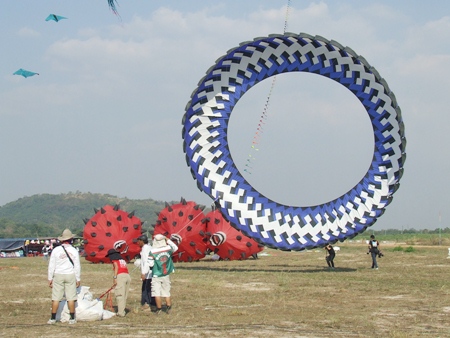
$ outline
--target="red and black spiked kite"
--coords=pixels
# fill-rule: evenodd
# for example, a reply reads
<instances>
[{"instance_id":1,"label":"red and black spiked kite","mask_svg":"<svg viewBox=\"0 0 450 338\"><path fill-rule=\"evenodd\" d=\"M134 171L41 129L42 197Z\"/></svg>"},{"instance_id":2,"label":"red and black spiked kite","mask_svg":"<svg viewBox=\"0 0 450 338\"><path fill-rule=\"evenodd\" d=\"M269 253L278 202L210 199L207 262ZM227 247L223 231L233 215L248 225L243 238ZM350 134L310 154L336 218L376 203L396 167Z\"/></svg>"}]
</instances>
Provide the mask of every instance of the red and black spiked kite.
<instances>
[{"instance_id":1,"label":"red and black spiked kite","mask_svg":"<svg viewBox=\"0 0 450 338\"><path fill-rule=\"evenodd\" d=\"M88 261L96 263L102 262L105 263L110 263L109 259L106 255L109 249L114 249L120 253L124 259L128 262L133 259L136 255L140 253L140 248L137 242L137 238L142 234L142 222L138 217L134 216L134 212L129 213L120 209L119 205L112 206L107 205L98 210L94 208L95 214L89 220L85 219L85 225L83 233L84 245L84 256Z\"/></svg>"},{"instance_id":2,"label":"red and black spiked kite","mask_svg":"<svg viewBox=\"0 0 450 338\"><path fill-rule=\"evenodd\" d=\"M172 258L174 262L188 262L197 261L206 256L207 250L207 240L205 237L205 232L204 215L203 211L205 207L199 205L192 201L187 201L182 198L180 203L171 205L166 202L166 206L158 215L158 219L155 225L153 237L157 234L162 234L168 237L178 245L178 250L173 254Z\"/></svg>"},{"instance_id":3,"label":"red and black spiked kite","mask_svg":"<svg viewBox=\"0 0 450 338\"><path fill-rule=\"evenodd\" d=\"M208 249L216 254L223 260L243 260L252 257L257 257L257 253L263 250L264 246L260 244L253 239L245 235L240 231L234 228L230 225L229 221L224 218L220 210L215 209L209 212L205 217L206 223L206 234L208 238Z\"/></svg>"}]
</instances>

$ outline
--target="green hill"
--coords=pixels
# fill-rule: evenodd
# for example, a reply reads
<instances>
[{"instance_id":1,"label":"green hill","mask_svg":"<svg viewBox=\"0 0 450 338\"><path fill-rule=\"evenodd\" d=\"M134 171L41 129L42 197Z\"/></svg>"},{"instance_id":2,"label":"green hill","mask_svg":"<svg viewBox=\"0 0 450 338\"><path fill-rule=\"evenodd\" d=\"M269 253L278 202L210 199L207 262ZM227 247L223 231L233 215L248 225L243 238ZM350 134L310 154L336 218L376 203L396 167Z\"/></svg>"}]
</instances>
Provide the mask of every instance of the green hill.
<instances>
[{"instance_id":1,"label":"green hill","mask_svg":"<svg viewBox=\"0 0 450 338\"><path fill-rule=\"evenodd\" d=\"M83 193L72 193L55 195L53 194L42 194L21 198L16 201L8 203L0 208L0 238L35 237L43 237L58 236L65 228L69 228L74 232L81 234L84 227L84 219L89 219L95 214L94 209L99 209L106 205L119 205L122 210L129 212L134 211L136 216L144 222L143 228L147 230L152 229L157 218L157 214L165 207L165 202L150 199L140 200L134 200L105 194ZM167 201L171 204L177 203L180 201Z\"/></svg>"}]
</instances>

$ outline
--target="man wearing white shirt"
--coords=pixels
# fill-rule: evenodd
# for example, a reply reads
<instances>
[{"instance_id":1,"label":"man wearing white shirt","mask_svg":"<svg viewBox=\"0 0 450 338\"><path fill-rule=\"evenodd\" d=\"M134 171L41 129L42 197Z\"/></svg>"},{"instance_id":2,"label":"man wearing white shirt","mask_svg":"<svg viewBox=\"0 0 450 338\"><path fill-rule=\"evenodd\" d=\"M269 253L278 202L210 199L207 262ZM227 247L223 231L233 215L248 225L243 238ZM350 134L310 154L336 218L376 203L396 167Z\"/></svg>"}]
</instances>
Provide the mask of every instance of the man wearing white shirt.
<instances>
[{"instance_id":1,"label":"man wearing white shirt","mask_svg":"<svg viewBox=\"0 0 450 338\"><path fill-rule=\"evenodd\" d=\"M74 236L69 229L65 229L62 234L58 239L62 244L56 247L55 247L51 254L48 267L48 279L49 287L52 288L52 302L51 319L46 323L51 324L56 324L56 314L59 306L59 302L65 297L66 298L70 315L69 324L76 324L75 313L75 302L77 299L77 294L76 290L80 285L80 279L81 269L79 255L78 251L71 245Z\"/></svg>"},{"instance_id":2,"label":"man wearing white shirt","mask_svg":"<svg viewBox=\"0 0 450 338\"><path fill-rule=\"evenodd\" d=\"M149 264L148 259L149 254L152 248L148 243L148 237L144 234L137 238L138 245L142 248L140 253L141 259L140 263L142 286L142 293L141 300L142 310L146 311L156 306L155 298L151 296L152 270Z\"/></svg>"}]
</instances>

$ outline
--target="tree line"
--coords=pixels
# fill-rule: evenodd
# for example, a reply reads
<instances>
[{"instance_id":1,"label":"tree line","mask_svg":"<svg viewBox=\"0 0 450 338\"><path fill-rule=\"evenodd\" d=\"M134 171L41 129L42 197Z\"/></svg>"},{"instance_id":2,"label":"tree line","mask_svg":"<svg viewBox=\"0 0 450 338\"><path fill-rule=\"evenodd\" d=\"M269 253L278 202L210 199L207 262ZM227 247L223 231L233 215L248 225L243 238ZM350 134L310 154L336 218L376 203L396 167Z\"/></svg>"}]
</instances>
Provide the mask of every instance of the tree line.
<instances>
[{"instance_id":1,"label":"tree line","mask_svg":"<svg viewBox=\"0 0 450 338\"><path fill-rule=\"evenodd\" d=\"M39 194L28 197L24 197L0 207L0 238L45 237L55 237L60 235L65 228L69 228L73 233L82 234L85 225L84 220L89 219L95 214L95 210L107 205L119 205L121 210L134 213L144 223L143 228L148 229L152 228L160 211L165 208L167 202L150 199L144 199L140 200L124 198L106 194L82 193L77 191L64 194ZM169 204L179 203L179 201L168 201Z\"/></svg>"},{"instance_id":2,"label":"tree line","mask_svg":"<svg viewBox=\"0 0 450 338\"><path fill-rule=\"evenodd\" d=\"M106 205L119 205L120 209L130 212L134 211L136 216L144 222L143 229L151 230L157 219L159 212L165 208L167 202L150 199L139 200L135 199L122 198L108 194L84 193L78 191L65 194L39 194L28 197L24 197L0 207L0 238L47 237L55 237L60 235L65 228L69 228L73 232L81 235L85 225L83 220L91 218L95 213L94 209L99 209ZM424 229L402 229L376 230L368 229L366 233L382 235L450 234L450 228L446 228L430 230ZM168 201L169 204L176 204L180 201Z\"/></svg>"}]
</instances>

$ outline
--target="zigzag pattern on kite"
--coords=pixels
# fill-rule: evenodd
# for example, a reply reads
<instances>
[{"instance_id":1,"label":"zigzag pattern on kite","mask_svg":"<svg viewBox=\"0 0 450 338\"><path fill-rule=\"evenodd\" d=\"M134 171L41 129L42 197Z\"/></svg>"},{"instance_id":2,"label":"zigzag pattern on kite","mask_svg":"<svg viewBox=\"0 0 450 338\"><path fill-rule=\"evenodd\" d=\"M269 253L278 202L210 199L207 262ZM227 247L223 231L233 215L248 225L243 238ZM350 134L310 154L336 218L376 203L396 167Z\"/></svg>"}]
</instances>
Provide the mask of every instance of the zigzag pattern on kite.
<instances>
[{"instance_id":1,"label":"zigzag pattern on kite","mask_svg":"<svg viewBox=\"0 0 450 338\"><path fill-rule=\"evenodd\" d=\"M405 152L406 142L401 112L394 95L375 69L351 49L319 36L304 34L285 33L284 35L273 35L240 44L237 48L231 50L212 67L201 81L188 102L183 120L183 145L188 165L199 188L219 203L222 212L231 224L248 236L267 246L284 250L299 250L310 249L354 237L376 222L392 199L392 195L398 188L406 156ZM227 132L228 122L233 108L245 92L260 81L277 74L294 71L309 72L328 77L342 84L356 95L368 113L373 127L375 140L373 160L367 173L350 191L338 198L322 205L303 207L287 206L274 202L257 192L243 177L233 162L227 142Z\"/></svg>"}]
</instances>

